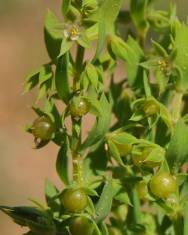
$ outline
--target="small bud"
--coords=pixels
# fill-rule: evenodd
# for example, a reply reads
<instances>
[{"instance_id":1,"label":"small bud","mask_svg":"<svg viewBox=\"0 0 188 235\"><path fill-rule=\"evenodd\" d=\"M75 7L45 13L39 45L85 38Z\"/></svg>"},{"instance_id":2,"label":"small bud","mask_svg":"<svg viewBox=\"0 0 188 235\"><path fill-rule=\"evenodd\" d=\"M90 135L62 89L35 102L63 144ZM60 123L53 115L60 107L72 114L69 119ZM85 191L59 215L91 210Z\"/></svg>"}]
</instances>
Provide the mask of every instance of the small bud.
<instances>
[{"instance_id":1,"label":"small bud","mask_svg":"<svg viewBox=\"0 0 188 235\"><path fill-rule=\"evenodd\" d=\"M98 8L98 4L96 0L84 0L83 3L82 8L82 12L84 17L87 17L92 14L96 12Z\"/></svg>"}]
</instances>

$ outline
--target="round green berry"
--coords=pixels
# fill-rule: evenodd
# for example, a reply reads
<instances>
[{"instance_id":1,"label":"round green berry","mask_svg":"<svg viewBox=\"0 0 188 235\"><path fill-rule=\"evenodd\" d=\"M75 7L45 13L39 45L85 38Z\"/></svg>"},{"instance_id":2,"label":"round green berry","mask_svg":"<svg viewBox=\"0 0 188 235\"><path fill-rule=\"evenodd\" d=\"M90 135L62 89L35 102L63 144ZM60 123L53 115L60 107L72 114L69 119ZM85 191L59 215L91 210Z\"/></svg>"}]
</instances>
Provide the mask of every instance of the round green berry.
<instances>
[{"instance_id":1,"label":"round green berry","mask_svg":"<svg viewBox=\"0 0 188 235\"><path fill-rule=\"evenodd\" d=\"M62 193L60 199L65 209L72 213L77 213L82 211L86 208L88 201L88 199L86 193L81 189L65 189Z\"/></svg>"}]
</instances>

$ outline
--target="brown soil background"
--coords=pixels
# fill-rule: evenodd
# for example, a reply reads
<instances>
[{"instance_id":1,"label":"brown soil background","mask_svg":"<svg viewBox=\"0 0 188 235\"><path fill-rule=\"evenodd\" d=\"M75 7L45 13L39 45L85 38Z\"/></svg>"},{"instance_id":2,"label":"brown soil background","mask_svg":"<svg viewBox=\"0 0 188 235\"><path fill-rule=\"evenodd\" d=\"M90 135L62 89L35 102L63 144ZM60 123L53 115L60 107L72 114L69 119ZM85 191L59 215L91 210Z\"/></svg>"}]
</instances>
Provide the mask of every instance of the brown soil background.
<instances>
[{"instance_id":1,"label":"brown soil background","mask_svg":"<svg viewBox=\"0 0 188 235\"><path fill-rule=\"evenodd\" d=\"M28 198L39 199L39 201L44 202L43 192L45 179L48 178L60 186L62 186L55 172L55 163L57 151L57 147L51 143L47 147L37 151L32 149L33 137L24 132L24 124L32 122L35 116L30 109L33 100L34 94L26 95L22 96L24 78L29 71L37 67L48 60L47 54L43 42L43 22L47 8L53 9L59 14L59 8L61 1L59 0L54 1L50 0L32 0L28 1L22 0L0 0L0 204L13 206L16 205L28 205ZM25 230L15 224L5 215L0 212L0 234L5 235L16 235L23 234ZM186 0L178 0L181 16L186 15L188 9Z\"/></svg>"}]
</instances>

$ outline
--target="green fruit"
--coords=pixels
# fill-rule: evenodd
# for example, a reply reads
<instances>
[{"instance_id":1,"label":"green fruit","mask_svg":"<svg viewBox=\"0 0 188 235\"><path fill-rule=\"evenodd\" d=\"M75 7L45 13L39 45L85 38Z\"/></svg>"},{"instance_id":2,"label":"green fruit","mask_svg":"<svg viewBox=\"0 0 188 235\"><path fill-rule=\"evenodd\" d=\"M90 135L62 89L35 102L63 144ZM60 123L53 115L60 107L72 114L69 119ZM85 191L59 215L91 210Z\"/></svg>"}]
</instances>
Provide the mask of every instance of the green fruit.
<instances>
[{"instance_id":1,"label":"green fruit","mask_svg":"<svg viewBox=\"0 0 188 235\"><path fill-rule=\"evenodd\" d=\"M51 139L53 134L55 130L55 128L53 122L50 120L51 119L45 116L42 116L38 118L34 121L32 128L32 133L36 139L37 138L38 138L42 140L47 140Z\"/></svg>"},{"instance_id":2,"label":"green fruit","mask_svg":"<svg viewBox=\"0 0 188 235\"><path fill-rule=\"evenodd\" d=\"M133 164L138 167L144 166L148 168L153 168L158 166L162 163L161 162L157 162L146 160L150 153L151 153L152 149L153 148L145 148L143 151L137 154L133 154L132 157Z\"/></svg>"},{"instance_id":3,"label":"green fruit","mask_svg":"<svg viewBox=\"0 0 188 235\"><path fill-rule=\"evenodd\" d=\"M88 202L88 199L86 193L81 189L65 189L62 193L60 199L65 209L69 211L69 212L76 213L83 211L86 207Z\"/></svg>"},{"instance_id":4,"label":"green fruit","mask_svg":"<svg viewBox=\"0 0 188 235\"><path fill-rule=\"evenodd\" d=\"M70 223L69 228L71 235L91 235L94 229L92 221L91 221L85 217L75 217L77 218L73 218Z\"/></svg>"},{"instance_id":5,"label":"green fruit","mask_svg":"<svg viewBox=\"0 0 188 235\"><path fill-rule=\"evenodd\" d=\"M147 185L144 181L140 181L136 186L137 191L140 198L140 199L144 200L147 199L148 191Z\"/></svg>"},{"instance_id":6,"label":"green fruit","mask_svg":"<svg viewBox=\"0 0 188 235\"><path fill-rule=\"evenodd\" d=\"M70 103L69 108L70 108L70 112L73 117L80 118L83 116L88 113L89 109L89 105L87 101L81 97L80 96L76 96L74 97L73 97Z\"/></svg>"},{"instance_id":7,"label":"green fruit","mask_svg":"<svg viewBox=\"0 0 188 235\"><path fill-rule=\"evenodd\" d=\"M117 209L114 210L114 214L118 221L124 222L126 220L128 212L128 206L124 204L121 205L115 208Z\"/></svg>"},{"instance_id":8,"label":"green fruit","mask_svg":"<svg viewBox=\"0 0 188 235\"><path fill-rule=\"evenodd\" d=\"M149 100L145 102L143 109L145 116L151 116L158 113L160 110L159 105L158 107L157 103L152 100Z\"/></svg>"},{"instance_id":9,"label":"green fruit","mask_svg":"<svg viewBox=\"0 0 188 235\"><path fill-rule=\"evenodd\" d=\"M119 152L122 157L126 156L127 155L131 152L132 148L132 145L130 144L117 144L116 142L116 147L117 147Z\"/></svg>"},{"instance_id":10,"label":"green fruit","mask_svg":"<svg viewBox=\"0 0 188 235\"><path fill-rule=\"evenodd\" d=\"M119 231L120 230L114 227L111 227L108 229L109 235L121 235L121 232Z\"/></svg>"},{"instance_id":11,"label":"green fruit","mask_svg":"<svg viewBox=\"0 0 188 235\"><path fill-rule=\"evenodd\" d=\"M162 172L153 176L150 182L149 186L152 193L154 195L157 197L162 198L168 198L169 196L170 195L176 192L177 188L177 183L175 178L167 172Z\"/></svg>"}]
</instances>

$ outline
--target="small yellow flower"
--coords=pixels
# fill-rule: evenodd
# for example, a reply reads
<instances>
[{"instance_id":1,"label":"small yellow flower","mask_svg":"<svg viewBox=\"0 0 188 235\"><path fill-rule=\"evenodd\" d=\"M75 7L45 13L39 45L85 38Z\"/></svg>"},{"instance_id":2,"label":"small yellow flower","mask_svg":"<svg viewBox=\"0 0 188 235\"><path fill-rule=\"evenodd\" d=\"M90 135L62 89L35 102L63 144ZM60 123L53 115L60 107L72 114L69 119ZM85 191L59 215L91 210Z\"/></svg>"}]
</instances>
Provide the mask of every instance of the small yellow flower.
<instances>
[{"instance_id":1,"label":"small yellow flower","mask_svg":"<svg viewBox=\"0 0 188 235\"><path fill-rule=\"evenodd\" d=\"M69 25L65 28L64 32L64 36L69 39L73 41L79 40L78 39L80 35L80 30L78 26L76 25Z\"/></svg>"},{"instance_id":2,"label":"small yellow flower","mask_svg":"<svg viewBox=\"0 0 188 235\"><path fill-rule=\"evenodd\" d=\"M163 72L168 76L170 72L169 69L170 71L169 65L167 61L163 59L160 59L158 62L159 67L162 72Z\"/></svg>"}]
</instances>

